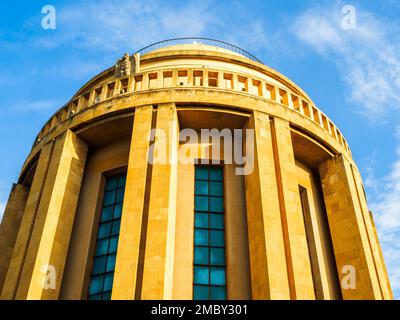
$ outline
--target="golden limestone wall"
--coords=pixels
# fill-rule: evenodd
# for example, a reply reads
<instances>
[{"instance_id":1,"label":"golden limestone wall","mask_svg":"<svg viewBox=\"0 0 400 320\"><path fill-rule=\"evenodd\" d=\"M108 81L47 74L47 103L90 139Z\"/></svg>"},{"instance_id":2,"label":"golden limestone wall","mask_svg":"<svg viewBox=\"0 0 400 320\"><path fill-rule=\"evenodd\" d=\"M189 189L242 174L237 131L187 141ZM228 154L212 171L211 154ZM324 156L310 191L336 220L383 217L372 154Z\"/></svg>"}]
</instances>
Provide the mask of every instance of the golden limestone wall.
<instances>
[{"instance_id":1,"label":"golden limestone wall","mask_svg":"<svg viewBox=\"0 0 400 320\"><path fill-rule=\"evenodd\" d=\"M0 229L0 285L1 299L86 299L91 270L105 178L110 173L127 171L127 177L111 299L193 299L194 161L198 159L220 161L224 166L227 284L227 299L389 299L393 298L374 223L365 198L361 177L342 134L301 89L276 71L233 53L194 45L157 51L136 58L135 72L122 77L111 68L92 80L45 125L23 167L19 181L12 189ZM199 129L223 128L252 130L253 135L244 139L243 152L253 167L246 175L238 175L236 169L244 165L227 159L234 152L207 142L198 141L187 144L179 140L179 131L186 128ZM160 130L165 134L150 142L150 129ZM46 286L47 277L54 270L55 288ZM165 151L166 162L154 161ZM190 162L179 162L183 158L189 158Z\"/></svg>"},{"instance_id":2,"label":"golden limestone wall","mask_svg":"<svg viewBox=\"0 0 400 320\"><path fill-rule=\"evenodd\" d=\"M8 202L4 214L2 223L0 226L0 250L1 254L0 257L0 288L2 288L10 261L17 236L29 192L29 188L25 186L17 184L14 184L12 188Z\"/></svg>"},{"instance_id":3,"label":"golden limestone wall","mask_svg":"<svg viewBox=\"0 0 400 320\"><path fill-rule=\"evenodd\" d=\"M392 295L382 258L379 252L377 241L374 233L369 212L366 207L360 204L365 202L365 198L358 179L355 179L354 166L346 159L342 156L338 156L325 162L320 165L320 173L329 223L331 232L337 267L339 271L349 265L354 267L357 272L356 285L356 289L350 290L342 290L343 299L391 299Z\"/></svg>"}]
</instances>

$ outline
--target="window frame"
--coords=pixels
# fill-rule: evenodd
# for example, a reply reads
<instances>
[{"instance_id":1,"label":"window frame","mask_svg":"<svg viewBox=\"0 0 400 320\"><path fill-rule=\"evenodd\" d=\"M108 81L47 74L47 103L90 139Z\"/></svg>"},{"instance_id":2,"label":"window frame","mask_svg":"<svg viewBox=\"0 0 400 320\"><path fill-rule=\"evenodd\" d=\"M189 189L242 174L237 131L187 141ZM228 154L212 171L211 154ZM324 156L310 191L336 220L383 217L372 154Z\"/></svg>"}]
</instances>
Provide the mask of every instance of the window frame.
<instances>
[{"instance_id":1,"label":"window frame","mask_svg":"<svg viewBox=\"0 0 400 320\"><path fill-rule=\"evenodd\" d=\"M93 300L107 300L111 299L112 288L104 291L105 280L106 276L115 272L115 263L112 271L107 271L107 266L109 257L115 256L115 261L117 256L119 238L122 215L123 204L126 185L127 171L125 167L107 173L103 173L102 182L100 189L102 191L98 200L98 208L97 210L95 227L92 238L91 255L87 280L85 296L88 301L95 296L100 296L100 298ZM99 277L103 275L102 291L95 294L90 294L90 288L91 280L96 277ZM98 273L94 273L95 260L103 257L106 257L104 272ZM98 255L96 255L97 245L99 241L108 239L107 253ZM109 234L108 236L99 238L100 226L111 223ZM112 218L102 221L102 217L103 209L109 207L113 207ZM106 192L114 192L113 203L105 205L104 203ZM107 182L113 178L117 178L116 184L115 188L107 189ZM109 252L112 239L117 238L117 240L115 252ZM119 222L118 234L113 234L113 226L115 221ZM120 217L115 217L115 208L117 205L121 205ZM119 190L123 190L123 196L121 200L117 200ZM119 184L121 177L126 181L121 185ZM110 295L107 299L103 299L103 295Z\"/></svg>"},{"instance_id":2,"label":"window frame","mask_svg":"<svg viewBox=\"0 0 400 320\"><path fill-rule=\"evenodd\" d=\"M224 174L224 165L204 165L200 164L195 166L194 187L194 196L195 204L193 212L194 216L193 235L194 239L193 244L193 279L192 283L193 293L193 299L196 300L195 293L195 286L208 288L208 300L211 300L212 292L212 288L223 288L225 297L223 300L227 300L228 295L227 286L228 281L227 276L227 268L228 260L226 246L226 221L225 188L224 183L225 179ZM206 284L195 283L195 267L201 268L202 267L207 268L208 274L208 283ZM212 284L211 279L211 269L223 270L225 275L224 284ZM212 249L224 249L224 264L218 264L212 263ZM208 251L208 256L207 263L196 263L196 248L206 248ZM196 230L207 230L208 236L207 245L201 244L196 244ZM211 231L223 232L223 245L211 243ZM196 209L196 197L207 197L207 210ZM199 214L207 214L207 227L200 226L196 226L196 216ZM217 227L211 225L211 217L214 216L223 216L223 228ZM218 211L212 210L211 201L213 198L222 199L222 211ZM221 183L221 195L211 194L211 183ZM198 192L196 186L198 181L207 183L207 195ZM198 178L195 171L199 168L207 168L207 178ZM220 178L211 178L211 170L216 168L220 169Z\"/></svg>"}]
</instances>

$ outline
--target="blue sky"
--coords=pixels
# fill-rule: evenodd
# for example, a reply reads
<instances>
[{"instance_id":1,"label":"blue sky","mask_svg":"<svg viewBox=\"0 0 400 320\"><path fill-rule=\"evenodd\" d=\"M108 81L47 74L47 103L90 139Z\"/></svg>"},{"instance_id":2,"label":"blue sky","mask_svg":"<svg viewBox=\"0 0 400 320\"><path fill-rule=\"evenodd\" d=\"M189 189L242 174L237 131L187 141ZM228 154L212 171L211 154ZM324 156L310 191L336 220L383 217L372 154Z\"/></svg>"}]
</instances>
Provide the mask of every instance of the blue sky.
<instances>
[{"instance_id":1,"label":"blue sky","mask_svg":"<svg viewBox=\"0 0 400 320\"><path fill-rule=\"evenodd\" d=\"M132 52L155 41L182 36L201 36L219 39L234 43L253 53L268 65L283 73L303 88L320 108L332 119L345 135L365 181L370 207L373 211L391 280L396 297L400 298L400 38L400 2L396 0L340 1L325 0L207 1L145 1L139 0L31 1L0 1L0 148L3 152L0 162L0 212L1 217L12 184L16 180L23 162L30 150L34 138L46 120L60 107L71 98L75 91L93 76L111 65L126 52ZM57 9L57 30L45 30L41 28L42 7L49 4ZM354 30L343 30L341 9L345 5L352 5L356 10L356 26Z\"/></svg>"}]
</instances>

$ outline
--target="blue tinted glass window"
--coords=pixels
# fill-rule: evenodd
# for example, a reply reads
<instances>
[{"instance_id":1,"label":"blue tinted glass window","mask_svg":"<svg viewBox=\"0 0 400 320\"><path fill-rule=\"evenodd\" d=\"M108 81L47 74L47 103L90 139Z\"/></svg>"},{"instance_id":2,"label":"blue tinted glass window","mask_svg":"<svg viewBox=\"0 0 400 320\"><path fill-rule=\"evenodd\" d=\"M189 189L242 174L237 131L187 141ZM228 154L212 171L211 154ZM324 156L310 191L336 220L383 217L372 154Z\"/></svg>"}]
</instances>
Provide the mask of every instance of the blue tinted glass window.
<instances>
[{"instance_id":1,"label":"blue tinted glass window","mask_svg":"<svg viewBox=\"0 0 400 320\"><path fill-rule=\"evenodd\" d=\"M221 167L210 167L209 178L209 180L214 181L223 181L223 171Z\"/></svg>"},{"instance_id":2,"label":"blue tinted glass window","mask_svg":"<svg viewBox=\"0 0 400 320\"><path fill-rule=\"evenodd\" d=\"M208 246L209 242L209 234L208 230L198 229L196 229L195 232L194 237L194 241L195 245L204 246Z\"/></svg>"},{"instance_id":3,"label":"blue tinted glass window","mask_svg":"<svg viewBox=\"0 0 400 320\"><path fill-rule=\"evenodd\" d=\"M209 171L207 167L205 166L197 166L195 170L195 179L198 180L206 180L210 179L208 177Z\"/></svg>"},{"instance_id":4,"label":"blue tinted glass window","mask_svg":"<svg viewBox=\"0 0 400 320\"><path fill-rule=\"evenodd\" d=\"M117 251L118 241L118 237L114 237L110 239L110 241L108 253L115 253Z\"/></svg>"},{"instance_id":5,"label":"blue tinted glass window","mask_svg":"<svg viewBox=\"0 0 400 320\"><path fill-rule=\"evenodd\" d=\"M209 248L196 246L195 248L194 257L194 263L197 265L208 265L209 263L209 256L210 258Z\"/></svg>"},{"instance_id":6,"label":"blue tinted glass window","mask_svg":"<svg viewBox=\"0 0 400 320\"><path fill-rule=\"evenodd\" d=\"M110 223L105 223L100 225L99 228L98 235L98 239L108 238L110 235L112 225L111 221Z\"/></svg>"},{"instance_id":7,"label":"blue tinted glass window","mask_svg":"<svg viewBox=\"0 0 400 320\"><path fill-rule=\"evenodd\" d=\"M122 202L124 197L124 190L122 187L120 190L119 188L117 192L116 193L116 198L115 202L118 203Z\"/></svg>"},{"instance_id":8,"label":"blue tinted glass window","mask_svg":"<svg viewBox=\"0 0 400 320\"><path fill-rule=\"evenodd\" d=\"M105 191L115 190L117 186L118 177L112 177L107 179L106 184Z\"/></svg>"},{"instance_id":9,"label":"blue tinted glass window","mask_svg":"<svg viewBox=\"0 0 400 320\"><path fill-rule=\"evenodd\" d=\"M114 212L113 217L115 219L120 218L122 214L122 203L118 203L120 204L116 204L114 208Z\"/></svg>"},{"instance_id":10,"label":"blue tinted glass window","mask_svg":"<svg viewBox=\"0 0 400 320\"><path fill-rule=\"evenodd\" d=\"M209 193L208 189L209 185L207 181L196 181L195 188L195 194L198 195L208 195Z\"/></svg>"},{"instance_id":11,"label":"blue tinted glass window","mask_svg":"<svg viewBox=\"0 0 400 320\"><path fill-rule=\"evenodd\" d=\"M214 300L226 300L226 292L225 287L219 286L212 286L210 287L211 299Z\"/></svg>"},{"instance_id":12,"label":"blue tinted glass window","mask_svg":"<svg viewBox=\"0 0 400 320\"><path fill-rule=\"evenodd\" d=\"M110 272L114 270L115 269L116 255L117 254L111 254L113 255L109 255L107 259L106 272Z\"/></svg>"},{"instance_id":13,"label":"blue tinted glass window","mask_svg":"<svg viewBox=\"0 0 400 320\"><path fill-rule=\"evenodd\" d=\"M225 268L217 268L211 267L210 270L210 283L213 285L224 285L226 284L225 277Z\"/></svg>"},{"instance_id":14,"label":"blue tinted glass window","mask_svg":"<svg viewBox=\"0 0 400 320\"><path fill-rule=\"evenodd\" d=\"M102 239L104 240L100 240L97 242L95 254L97 256L99 256L107 254L108 250L109 239Z\"/></svg>"},{"instance_id":15,"label":"blue tinted glass window","mask_svg":"<svg viewBox=\"0 0 400 320\"><path fill-rule=\"evenodd\" d=\"M94 263L93 267L92 274L96 275L101 274L105 272L106 262L106 256L101 256L103 257L96 258L94 259Z\"/></svg>"},{"instance_id":16,"label":"blue tinted glass window","mask_svg":"<svg viewBox=\"0 0 400 320\"><path fill-rule=\"evenodd\" d=\"M223 248L210 248L210 255L211 265L222 266L224 266L226 262L225 259L225 249Z\"/></svg>"},{"instance_id":17,"label":"blue tinted glass window","mask_svg":"<svg viewBox=\"0 0 400 320\"><path fill-rule=\"evenodd\" d=\"M119 220L115 220L113 223L112 228L112 236L115 236L119 234L120 226L120 219L117 219Z\"/></svg>"},{"instance_id":18,"label":"blue tinted glass window","mask_svg":"<svg viewBox=\"0 0 400 320\"><path fill-rule=\"evenodd\" d=\"M208 267L196 266L194 268L194 283L197 284L205 284L205 285L209 284L209 269Z\"/></svg>"},{"instance_id":19,"label":"blue tinted glass window","mask_svg":"<svg viewBox=\"0 0 400 320\"><path fill-rule=\"evenodd\" d=\"M193 294L194 300L210 300L208 299L222 300L226 299L226 261L225 238L224 192L223 177L223 169L220 167L208 166L196 166L195 171L195 185L194 240Z\"/></svg>"},{"instance_id":20,"label":"blue tinted glass window","mask_svg":"<svg viewBox=\"0 0 400 320\"><path fill-rule=\"evenodd\" d=\"M207 286L194 285L193 291L194 300L208 300L209 298L209 287Z\"/></svg>"},{"instance_id":21,"label":"blue tinted glass window","mask_svg":"<svg viewBox=\"0 0 400 320\"><path fill-rule=\"evenodd\" d=\"M224 199L221 197L210 197L210 211L219 213L223 213L224 211L224 202L223 204Z\"/></svg>"},{"instance_id":22,"label":"blue tinted glass window","mask_svg":"<svg viewBox=\"0 0 400 320\"><path fill-rule=\"evenodd\" d=\"M103 290L105 292L113 290L112 289L113 279L113 275L114 274L110 273L106 275L105 275L104 279Z\"/></svg>"},{"instance_id":23,"label":"blue tinted glass window","mask_svg":"<svg viewBox=\"0 0 400 320\"><path fill-rule=\"evenodd\" d=\"M210 182L210 195L215 196L223 196L223 186L222 182Z\"/></svg>"},{"instance_id":24,"label":"blue tinted glass window","mask_svg":"<svg viewBox=\"0 0 400 320\"><path fill-rule=\"evenodd\" d=\"M114 207L112 206L107 206L102 209L101 216L101 222L105 222L113 219L113 213Z\"/></svg>"},{"instance_id":25,"label":"blue tinted glass window","mask_svg":"<svg viewBox=\"0 0 400 320\"><path fill-rule=\"evenodd\" d=\"M224 229L224 215L220 214L210 214L210 228L215 229Z\"/></svg>"},{"instance_id":26,"label":"blue tinted glass window","mask_svg":"<svg viewBox=\"0 0 400 320\"><path fill-rule=\"evenodd\" d=\"M107 206L112 205L115 201L115 191L104 192L103 206Z\"/></svg>"},{"instance_id":27,"label":"blue tinted glass window","mask_svg":"<svg viewBox=\"0 0 400 320\"><path fill-rule=\"evenodd\" d=\"M210 242L211 246L218 247L224 247L225 243L224 235L224 231L220 230L210 230Z\"/></svg>"},{"instance_id":28,"label":"blue tinted glass window","mask_svg":"<svg viewBox=\"0 0 400 320\"><path fill-rule=\"evenodd\" d=\"M198 228L208 228L209 226L209 214L205 213L196 213L195 216L195 227Z\"/></svg>"},{"instance_id":29,"label":"blue tinted glass window","mask_svg":"<svg viewBox=\"0 0 400 320\"><path fill-rule=\"evenodd\" d=\"M104 300L111 300L111 291L105 293L103 293L101 299Z\"/></svg>"},{"instance_id":30,"label":"blue tinted glass window","mask_svg":"<svg viewBox=\"0 0 400 320\"><path fill-rule=\"evenodd\" d=\"M92 277L91 282L90 280L89 291L89 295L97 294L98 293L102 291L103 281L104 277L102 276L98 276L96 277Z\"/></svg>"},{"instance_id":31,"label":"blue tinted glass window","mask_svg":"<svg viewBox=\"0 0 400 320\"><path fill-rule=\"evenodd\" d=\"M195 199L195 210L198 211L208 211L209 207L209 197L205 196L196 196Z\"/></svg>"},{"instance_id":32,"label":"blue tinted glass window","mask_svg":"<svg viewBox=\"0 0 400 320\"><path fill-rule=\"evenodd\" d=\"M101 213L97 235L97 240L95 249L90 283L88 290L88 299L93 300L110 300L111 296L118 243L118 238L119 234L123 200L126 180L126 173L111 177L106 180Z\"/></svg>"},{"instance_id":33,"label":"blue tinted glass window","mask_svg":"<svg viewBox=\"0 0 400 320\"><path fill-rule=\"evenodd\" d=\"M118 178L118 188L123 188L125 187L126 179L126 174L122 174L124 175L120 175Z\"/></svg>"}]
</instances>

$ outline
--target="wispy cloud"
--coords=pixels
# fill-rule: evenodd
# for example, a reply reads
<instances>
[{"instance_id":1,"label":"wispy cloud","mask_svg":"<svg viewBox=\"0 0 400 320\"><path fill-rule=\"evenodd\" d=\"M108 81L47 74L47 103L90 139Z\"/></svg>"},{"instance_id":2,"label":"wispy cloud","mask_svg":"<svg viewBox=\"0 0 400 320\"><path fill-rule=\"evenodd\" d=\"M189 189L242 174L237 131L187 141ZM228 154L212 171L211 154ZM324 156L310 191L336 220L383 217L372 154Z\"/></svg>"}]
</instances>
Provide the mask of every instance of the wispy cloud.
<instances>
[{"instance_id":1,"label":"wispy cloud","mask_svg":"<svg viewBox=\"0 0 400 320\"><path fill-rule=\"evenodd\" d=\"M388 119L393 111L400 111L400 48L399 25L378 17L356 6L356 29L345 30L342 26L341 4L330 7L320 7L309 10L297 18L293 30L294 34L303 42L308 45L324 58L329 59L337 65L343 79L350 89L348 100L358 106L360 111L372 122L382 122Z\"/></svg>"},{"instance_id":2,"label":"wispy cloud","mask_svg":"<svg viewBox=\"0 0 400 320\"><path fill-rule=\"evenodd\" d=\"M400 231L400 146L397 151L397 159L393 165L389 175L381 179L372 178L370 185L366 184L367 190L371 196L371 207L374 214L375 220L380 237L380 241L384 251L385 261L388 268L392 287L398 298L400 294Z\"/></svg>"},{"instance_id":3,"label":"wispy cloud","mask_svg":"<svg viewBox=\"0 0 400 320\"><path fill-rule=\"evenodd\" d=\"M48 65L40 71L50 73L56 76L81 80L90 76L110 65L125 52L131 53L135 50L157 41L173 38L193 36L212 37L233 42L245 47L250 50L265 50L267 40L265 26L261 19L249 19L249 11L247 7L239 2L232 2L228 8L214 0L195 0L183 2L132 0L87 0L56 6L57 18L57 30L42 32L40 25L40 16L34 16L21 26L21 30L10 33L0 39L0 52L13 52L18 56L28 48L32 52L61 52L62 56L57 62ZM230 28L235 21L235 29L233 33ZM0 84L2 79L0 74Z\"/></svg>"},{"instance_id":4,"label":"wispy cloud","mask_svg":"<svg viewBox=\"0 0 400 320\"><path fill-rule=\"evenodd\" d=\"M377 217L378 224L383 228L390 231L395 230L400 232L400 152L398 152L398 160L394 164L391 172L383 181L384 185L379 196L377 197L377 201L374 205L375 211L379 213Z\"/></svg>"},{"instance_id":5,"label":"wispy cloud","mask_svg":"<svg viewBox=\"0 0 400 320\"><path fill-rule=\"evenodd\" d=\"M53 31L33 33L22 29L19 37L17 32L10 37L12 41L0 41L0 49L7 50L19 50L27 46L36 50L45 50L58 48L64 46L77 49L104 54L113 54L132 51L153 42L170 38L190 36L213 36L221 39L230 40L235 43L240 43L250 49L265 49L268 38L263 20L258 17L253 17L249 19L251 11L247 6L239 2L233 2L227 7L214 0L195 0L183 2L132 0L87 0L87 1L60 6L56 6L57 14L57 29ZM40 22L37 17L33 17L24 26L30 30L40 26ZM234 24L234 33L231 29Z\"/></svg>"},{"instance_id":6,"label":"wispy cloud","mask_svg":"<svg viewBox=\"0 0 400 320\"><path fill-rule=\"evenodd\" d=\"M175 6L168 6L168 2L160 1L148 1L138 0L132 1L110 0L102 0L98 1L87 1L77 4L71 4L61 7L57 7L57 21L58 29L52 34L36 37L32 43L36 47L53 48L65 45L76 47L86 50L96 50L100 52L117 52L130 51L136 48L161 39L188 35L197 36L203 33L216 17L213 12L208 6L209 1L193 1L186 3L181 3Z\"/></svg>"},{"instance_id":7,"label":"wispy cloud","mask_svg":"<svg viewBox=\"0 0 400 320\"><path fill-rule=\"evenodd\" d=\"M394 128L394 134L399 140L399 147L395 152L396 158L387 177L380 178L376 175L375 169L379 164L376 159L377 155L372 155L367 162L365 184L370 200L370 206L373 212L390 277L392 287L396 297L400 297L400 148L400 127L396 127L400 118L397 114L400 110L400 48L399 25L381 18L356 6L356 29L345 30L342 26L342 1L328 7L317 7L307 11L297 18L292 31L299 40L311 48L317 54L335 64L348 88L348 100L354 107L372 123L379 124L390 122Z\"/></svg>"},{"instance_id":8,"label":"wispy cloud","mask_svg":"<svg viewBox=\"0 0 400 320\"><path fill-rule=\"evenodd\" d=\"M52 111L56 110L62 105L60 100L51 99L37 100L32 101L23 99L20 99L10 104L4 105L0 105L0 113L3 117L7 115L13 114L26 113L48 113L48 111Z\"/></svg>"}]
</instances>

